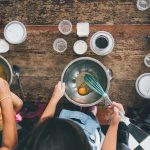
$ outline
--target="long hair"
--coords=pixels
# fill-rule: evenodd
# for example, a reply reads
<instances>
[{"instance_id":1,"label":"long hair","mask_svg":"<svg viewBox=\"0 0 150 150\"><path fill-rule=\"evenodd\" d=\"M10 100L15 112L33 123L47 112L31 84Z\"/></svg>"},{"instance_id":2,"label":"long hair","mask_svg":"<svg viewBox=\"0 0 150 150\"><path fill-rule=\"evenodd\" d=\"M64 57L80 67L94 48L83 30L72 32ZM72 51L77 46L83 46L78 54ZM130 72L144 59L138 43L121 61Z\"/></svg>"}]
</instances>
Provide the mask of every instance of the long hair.
<instances>
[{"instance_id":1,"label":"long hair","mask_svg":"<svg viewBox=\"0 0 150 150\"><path fill-rule=\"evenodd\" d=\"M91 148L88 141L86 136L81 128L77 125L71 121L63 119L57 118L47 118L47 119L35 127L31 133L20 143L16 149L17 150L91 150Z\"/></svg>"}]
</instances>

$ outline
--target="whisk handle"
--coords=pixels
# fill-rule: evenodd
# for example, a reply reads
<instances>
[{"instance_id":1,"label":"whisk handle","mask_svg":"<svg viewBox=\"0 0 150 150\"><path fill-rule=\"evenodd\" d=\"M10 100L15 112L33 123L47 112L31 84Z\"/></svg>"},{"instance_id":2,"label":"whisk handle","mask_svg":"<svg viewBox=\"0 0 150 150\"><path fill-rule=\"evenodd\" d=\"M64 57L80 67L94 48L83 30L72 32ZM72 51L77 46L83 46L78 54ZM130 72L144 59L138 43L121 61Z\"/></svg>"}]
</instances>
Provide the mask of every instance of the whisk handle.
<instances>
[{"instance_id":1,"label":"whisk handle","mask_svg":"<svg viewBox=\"0 0 150 150\"><path fill-rule=\"evenodd\" d=\"M111 100L107 94L104 94L105 105L108 106L108 105L112 105L112 101Z\"/></svg>"}]
</instances>

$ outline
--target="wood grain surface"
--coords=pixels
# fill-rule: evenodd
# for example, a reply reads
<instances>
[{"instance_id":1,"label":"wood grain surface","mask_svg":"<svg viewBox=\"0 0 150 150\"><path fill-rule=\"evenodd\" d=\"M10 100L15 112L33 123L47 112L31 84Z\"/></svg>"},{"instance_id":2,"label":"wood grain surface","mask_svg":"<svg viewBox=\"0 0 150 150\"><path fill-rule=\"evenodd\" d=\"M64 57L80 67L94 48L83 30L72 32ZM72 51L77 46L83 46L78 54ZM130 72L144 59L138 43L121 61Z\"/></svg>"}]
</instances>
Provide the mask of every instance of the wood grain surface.
<instances>
[{"instance_id":1,"label":"wood grain surface","mask_svg":"<svg viewBox=\"0 0 150 150\"><path fill-rule=\"evenodd\" d=\"M34 0L22 0L24 1L16 0L9 0L5 1L0 1L0 8L1 16L3 20L4 25L5 24L12 20L19 20L28 25L57 25L61 20L65 18L70 20L75 24L78 22L83 21L87 21L93 24L149 24L150 22L150 15L149 17L150 10L142 11L137 10L136 5L136 0L40 0L36 1Z\"/></svg>"}]
</instances>

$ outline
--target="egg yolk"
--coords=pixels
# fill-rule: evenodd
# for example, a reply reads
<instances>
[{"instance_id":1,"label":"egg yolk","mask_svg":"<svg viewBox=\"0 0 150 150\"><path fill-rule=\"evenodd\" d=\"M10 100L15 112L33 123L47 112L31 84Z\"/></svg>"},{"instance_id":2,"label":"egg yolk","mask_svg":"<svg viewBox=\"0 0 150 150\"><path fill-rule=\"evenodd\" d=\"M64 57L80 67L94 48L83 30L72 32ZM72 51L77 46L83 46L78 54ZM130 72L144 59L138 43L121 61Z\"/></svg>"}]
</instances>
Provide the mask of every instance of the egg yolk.
<instances>
[{"instance_id":1,"label":"egg yolk","mask_svg":"<svg viewBox=\"0 0 150 150\"><path fill-rule=\"evenodd\" d=\"M86 88L85 87L81 87L78 89L78 93L81 95L85 95L89 93L88 92Z\"/></svg>"}]
</instances>

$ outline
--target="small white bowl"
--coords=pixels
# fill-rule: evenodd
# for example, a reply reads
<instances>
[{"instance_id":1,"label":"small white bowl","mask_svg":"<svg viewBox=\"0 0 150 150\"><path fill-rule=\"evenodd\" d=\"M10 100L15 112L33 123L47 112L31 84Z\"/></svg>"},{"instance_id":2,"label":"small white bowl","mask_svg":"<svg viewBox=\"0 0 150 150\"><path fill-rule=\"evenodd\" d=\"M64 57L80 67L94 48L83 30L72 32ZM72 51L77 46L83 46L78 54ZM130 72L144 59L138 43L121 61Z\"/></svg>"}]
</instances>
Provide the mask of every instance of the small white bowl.
<instances>
[{"instance_id":1,"label":"small white bowl","mask_svg":"<svg viewBox=\"0 0 150 150\"><path fill-rule=\"evenodd\" d=\"M5 40L1 39L0 40L0 53L7 53L5 52L9 51L9 45Z\"/></svg>"},{"instance_id":2,"label":"small white bowl","mask_svg":"<svg viewBox=\"0 0 150 150\"><path fill-rule=\"evenodd\" d=\"M86 54L87 48L88 47L86 42L82 40L79 40L75 42L73 48L74 52L79 55L83 55L85 52Z\"/></svg>"},{"instance_id":3,"label":"small white bowl","mask_svg":"<svg viewBox=\"0 0 150 150\"><path fill-rule=\"evenodd\" d=\"M68 20L64 20L60 22L58 26L59 31L63 34L66 35L70 34L72 30L72 23Z\"/></svg>"},{"instance_id":4,"label":"small white bowl","mask_svg":"<svg viewBox=\"0 0 150 150\"><path fill-rule=\"evenodd\" d=\"M24 24L18 21L13 21L9 23L5 26L4 31L4 36L7 41L12 44L19 44L25 41L27 37L27 32Z\"/></svg>"}]
</instances>

